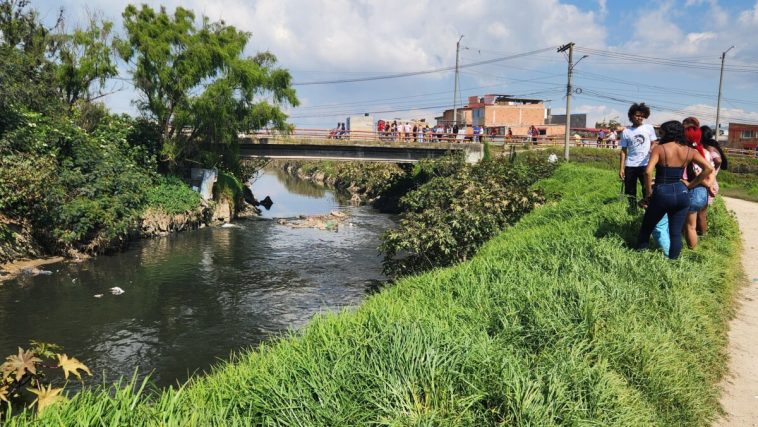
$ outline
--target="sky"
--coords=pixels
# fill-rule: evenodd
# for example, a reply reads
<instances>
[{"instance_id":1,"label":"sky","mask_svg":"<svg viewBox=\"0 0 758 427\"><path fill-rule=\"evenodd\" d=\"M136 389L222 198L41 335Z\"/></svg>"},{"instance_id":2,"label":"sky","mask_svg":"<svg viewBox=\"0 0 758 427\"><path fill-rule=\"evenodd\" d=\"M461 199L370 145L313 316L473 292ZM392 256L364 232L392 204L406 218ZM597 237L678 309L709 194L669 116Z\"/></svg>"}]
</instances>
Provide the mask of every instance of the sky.
<instances>
[{"instance_id":1,"label":"sky","mask_svg":"<svg viewBox=\"0 0 758 427\"><path fill-rule=\"evenodd\" d=\"M245 54L270 51L278 58L277 66L290 70L301 105L285 109L297 128L332 128L348 116L369 113L376 119L432 118L453 107L456 45L460 37L458 107L472 95L503 94L544 100L554 114L564 114L568 62L565 53L556 52L560 45L575 42L571 112L588 114L588 126L611 118L628 125L627 111L632 102L645 102L653 109L649 122L656 124L693 115L704 124L715 124L721 57L726 50L720 117L722 125L734 122L758 124L758 12L758 0L682 0L676 1L562 0L232 0L169 0L143 2L157 9L163 4L171 14L178 5L215 21L222 21L252 34ZM68 24L84 23L88 13L98 12L121 28L121 14L129 0L32 0L32 6L46 19L53 19L62 7ZM133 102L139 95L123 79L110 81L108 89L116 92L103 100L116 113L138 114ZM120 64L122 78L131 76L128 64Z\"/></svg>"}]
</instances>

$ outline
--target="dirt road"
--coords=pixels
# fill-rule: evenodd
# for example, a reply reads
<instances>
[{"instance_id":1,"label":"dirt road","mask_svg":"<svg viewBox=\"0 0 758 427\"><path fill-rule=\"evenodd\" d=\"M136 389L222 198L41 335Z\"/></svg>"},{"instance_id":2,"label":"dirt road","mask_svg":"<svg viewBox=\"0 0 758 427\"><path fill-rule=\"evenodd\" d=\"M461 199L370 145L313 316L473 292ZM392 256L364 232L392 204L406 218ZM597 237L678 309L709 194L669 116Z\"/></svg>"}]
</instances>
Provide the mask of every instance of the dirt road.
<instances>
[{"instance_id":1,"label":"dirt road","mask_svg":"<svg viewBox=\"0 0 758 427\"><path fill-rule=\"evenodd\" d=\"M741 289L737 302L737 316L730 322L728 351L729 355L729 374L722 383L723 390L721 403L727 414L713 425L720 427L731 426L747 427L758 426L758 203L724 197L728 208L736 213L737 218L743 238L743 247L742 262L748 283Z\"/></svg>"}]
</instances>

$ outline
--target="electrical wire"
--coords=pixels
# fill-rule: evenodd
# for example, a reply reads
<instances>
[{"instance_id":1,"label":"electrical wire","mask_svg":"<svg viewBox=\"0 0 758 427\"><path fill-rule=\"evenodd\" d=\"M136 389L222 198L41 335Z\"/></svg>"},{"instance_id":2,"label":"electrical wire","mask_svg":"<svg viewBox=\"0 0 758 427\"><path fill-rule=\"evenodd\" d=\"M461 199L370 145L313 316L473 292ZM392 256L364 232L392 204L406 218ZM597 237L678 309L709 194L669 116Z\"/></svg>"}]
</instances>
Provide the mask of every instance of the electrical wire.
<instances>
[{"instance_id":1,"label":"electrical wire","mask_svg":"<svg viewBox=\"0 0 758 427\"><path fill-rule=\"evenodd\" d=\"M293 86L319 85L338 84L390 79L414 76L441 72L455 70L456 66L450 66L435 69L401 73L380 75L370 77L347 79L342 79L304 82L292 82ZM533 51L521 53L513 55L486 60L473 63L458 65L458 69L471 67L509 60L531 55L552 50L555 47L550 47Z\"/></svg>"},{"instance_id":2,"label":"electrical wire","mask_svg":"<svg viewBox=\"0 0 758 427\"><path fill-rule=\"evenodd\" d=\"M653 64L692 69L713 70L721 70L721 62L707 62L695 61L685 57L675 58L665 58L639 55L630 53L623 53L577 46L576 46L575 51L595 56L606 57L629 62ZM725 71L737 72L758 73L758 65L736 65L732 64L724 67Z\"/></svg>"}]
</instances>

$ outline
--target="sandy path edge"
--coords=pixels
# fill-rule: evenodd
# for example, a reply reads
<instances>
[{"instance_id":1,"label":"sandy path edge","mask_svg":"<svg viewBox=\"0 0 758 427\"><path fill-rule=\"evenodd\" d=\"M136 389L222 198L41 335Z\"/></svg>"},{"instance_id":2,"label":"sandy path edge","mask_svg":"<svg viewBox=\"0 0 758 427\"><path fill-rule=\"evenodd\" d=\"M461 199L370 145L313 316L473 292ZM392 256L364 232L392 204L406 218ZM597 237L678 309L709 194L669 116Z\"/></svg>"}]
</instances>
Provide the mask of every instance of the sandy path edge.
<instances>
[{"instance_id":1,"label":"sandy path edge","mask_svg":"<svg viewBox=\"0 0 758 427\"><path fill-rule=\"evenodd\" d=\"M729 372L720 385L722 390L721 403L726 415L713 424L718 427L727 426L753 427L758 426L758 203L724 197L727 208L736 214L743 240L742 265L748 282L740 289L737 299L737 312L735 318L730 321L728 337Z\"/></svg>"}]
</instances>

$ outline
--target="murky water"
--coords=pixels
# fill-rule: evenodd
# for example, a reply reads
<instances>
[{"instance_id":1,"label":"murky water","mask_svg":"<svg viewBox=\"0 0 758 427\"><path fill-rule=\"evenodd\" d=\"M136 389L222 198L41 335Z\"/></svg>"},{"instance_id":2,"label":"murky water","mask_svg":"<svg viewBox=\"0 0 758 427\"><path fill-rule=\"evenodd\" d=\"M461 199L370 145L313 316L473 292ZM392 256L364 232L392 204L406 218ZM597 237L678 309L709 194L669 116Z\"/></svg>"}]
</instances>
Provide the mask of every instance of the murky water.
<instances>
[{"instance_id":1,"label":"murky water","mask_svg":"<svg viewBox=\"0 0 758 427\"><path fill-rule=\"evenodd\" d=\"M91 368L97 377L87 380L88 385L131 375L139 368L140 376L149 373L157 385L168 385L183 381L194 372L204 371L233 352L251 346L288 329L301 327L316 313L357 305L369 291L386 278L381 273L381 258L376 250L381 232L392 225L391 219L366 207L347 207L324 188L290 178L280 173L269 172L258 179L252 187L259 200L269 194L274 201L272 208L264 213L264 218L289 217L305 214L325 214L336 208L351 215L336 232L313 229L294 229L271 220L239 221L234 228L213 227L135 243L128 251L111 256L103 256L80 263L67 263L44 266L52 275L21 276L0 286L0 358L33 340L61 344L68 355L77 357ZM123 288L124 294L114 296L109 290L114 287Z\"/></svg>"}]
</instances>

